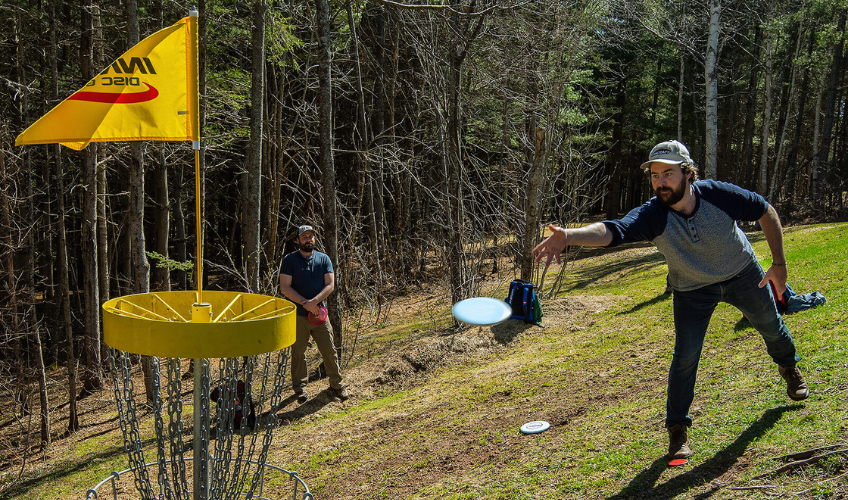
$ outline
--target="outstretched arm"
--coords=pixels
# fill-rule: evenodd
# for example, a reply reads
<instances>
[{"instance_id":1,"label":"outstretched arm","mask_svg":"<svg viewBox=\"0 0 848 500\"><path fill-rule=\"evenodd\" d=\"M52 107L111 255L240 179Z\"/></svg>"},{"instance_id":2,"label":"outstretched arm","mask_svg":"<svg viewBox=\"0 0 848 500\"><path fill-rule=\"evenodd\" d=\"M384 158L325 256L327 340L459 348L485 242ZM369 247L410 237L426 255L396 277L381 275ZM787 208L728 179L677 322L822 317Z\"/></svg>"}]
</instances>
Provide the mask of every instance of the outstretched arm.
<instances>
[{"instance_id":1,"label":"outstretched arm","mask_svg":"<svg viewBox=\"0 0 848 500\"><path fill-rule=\"evenodd\" d=\"M765 287L769 280L773 281L777 289L778 294L781 296L786 289L787 275L786 261L783 242L782 227L779 217L775 209L769 204L766 213L758 220L771 252L772 256L772 264L766 272L764 278L759 284L760 288Z\"/></svg>"},{"instance_id":2,"label":"outstretched arm","mask_svg":"<svg viewBox=\"0 0 848 500\"><path fill-rule=\"evenodd\" d=\"M552 225L548 226L552 234L533 249L536 263L545 258L546 269L554 258L561 265L561 253L568 245L587 246L605 246L611 244L613 236L605 224L601 223L594 223L580 228L563 228Z\"/></svg>"}]
</instances>

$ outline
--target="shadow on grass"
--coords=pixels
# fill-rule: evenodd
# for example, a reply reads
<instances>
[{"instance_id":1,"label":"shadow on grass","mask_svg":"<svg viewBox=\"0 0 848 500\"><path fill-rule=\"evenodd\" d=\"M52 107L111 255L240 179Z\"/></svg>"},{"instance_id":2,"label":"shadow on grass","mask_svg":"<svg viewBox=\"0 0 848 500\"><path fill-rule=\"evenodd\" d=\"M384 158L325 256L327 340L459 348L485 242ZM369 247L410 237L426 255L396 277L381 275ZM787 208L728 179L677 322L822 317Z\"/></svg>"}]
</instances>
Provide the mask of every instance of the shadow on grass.
<instances>
[{"instance_id":1,"label":"shadow on grass","mask_svg":"<svg viewBox=\"0 0 848 500\"><path fill-rule=\"evenodd\" d=\"M696 487L709 483L727 472L745 452L749 444L764 435L782 416L786 412L799 410L804 405L796 404L767 410L762 417L750 425L738 438L712 457L688 471L672 478L665 483L657 484L667 467L668 458L664 456L657 459L646 469L633 478L630 483L609 500L642 499L662 500L674 498ZM720 487L715 487L694 497L701 499L710 498Z\"/></svg>"},{"instance_id":2,"label":"shadow on grass","mask_svg":"<svg viewBox=\"0 0 848 500\"><path fill-rule=\"evenodd\" d=\"M277 422L282 425L301 419L308 415L316 412L331 402L334 397L331 389L325 389L304 403L297 406L291 410L281 412L277 411L276 416ZM279 409L284 409L290 404L296 401L297 396L293 394L281 402Z\"/></svg>"},{"instance_id":3,"label":"shadow on grass","mask_svg":"<svg viewBox=\"0 0 848 500\"><path fill-rule=\"evenodd\" d=\"M627 315L647 307L669 299L673 296L669 293L662 293L648 300L639 303L635 305L628 310L617 313L619 316L623 315Z\"/></svg>"},{"instance_id":4,"label":"shadow on grass","mask_svg":"<svg viewBox=\"0 0 848 500\"><path fill-rule=\"evenodd\" d=\"M596 265L592 265L578 271L573 271L572 274L579 279L569 287L563 288L563 292L569 292L583 289L614 274L619 274L624 272L631 273L643 270L653 269L659 266L665 265L665 259L659 252L656 252L634 258L628 258L619 261L603 262Z\"/></svg>"},{"instance_id":5,"label":"shadow on grass","mask_svg":"<svg viewBox=\"0 0 848 500\"><path fill-rule=\"evenodd\" d=\"M744 317L742 317L735 323L733 328L735 332L739 332L744 331L752 327L752 326L748 319Z\"/></svg>"},{"instance_id":6,"label":"shadow on grass","mask_svg":"<svg viewBox=\"0 0 848 500\"><path fill-rule=\"evenodd\" d=\"M42 484L60 484L65 482L65 478L78 474L93 474L90 472L86 473L81 472L102 462L109 461L125 455L124 445L105 448L97 454L86 454L50 467L49 473L26 477L8 489L0 490L0 498L29 498L28 492L33 488ZM78 492L77 498L84 498L86 491L108 476L109 472L104 472L102 477L93 478L91 484L83 485L84 490ZM118 465L120 470L126 466L125 460Z\"/></svg>"},{"instance_id":7,"label":"shadow on grass","mask_svg":"<svg viewBox=\"0 0 848 500\"><path fill-rule=\"evenodd\" d=\"M531 328L543 328L536 325L526 323L519 320L511 320L490 327L495 340L502 345L507 345L518 335Z\"/></svg>"}]
</instances>

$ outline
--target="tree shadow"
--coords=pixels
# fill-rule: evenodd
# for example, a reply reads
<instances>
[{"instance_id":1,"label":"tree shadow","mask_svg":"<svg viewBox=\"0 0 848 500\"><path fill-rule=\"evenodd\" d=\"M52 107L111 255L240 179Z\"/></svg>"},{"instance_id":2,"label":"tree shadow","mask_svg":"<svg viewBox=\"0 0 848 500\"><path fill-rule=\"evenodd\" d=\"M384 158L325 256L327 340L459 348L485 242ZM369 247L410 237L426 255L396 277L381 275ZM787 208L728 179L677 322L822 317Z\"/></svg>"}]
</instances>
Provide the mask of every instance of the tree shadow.
<instances>
[{"instance_id":1,"label":"tree shadow","mask_svg":"<svg viewBox=\"0 0 848 500\"><path fill-rule=\"evenodd\" d=\"M668 467L668 458L664 456L656 459L648 468L637 475L617 494L608 498L612 500L638 499L669 500L694 488L709 483L725 474L739 459L750 444L762 436L775 425L785 412L798 410L804 406L800 404L769 409L732 442L712 457L688 471L672 478L664 483L657 485L663 473ZM711 497L719 488L714 488L692 498L704 499Z\"/></svg>"},{"instance_id":2,"label":"tree shadow","mask_svg":"<svg viewBox=\"0 0 848 500\"><path fill-rule=\"evenodd\" d=\"M671 294L661 293L655 297L639 303L635 305L628 310L617 313L619 316L623 315L627 315L642 309L646 307L651 306L658 303L671 298Z\"/></svg>"},{"instance_id":3,"label":"tree shadow","mask_svg":"<svg viewBox=\"0 0 848 500\"><path fill-rule=\"evenodd\" d=\"M629 258L619 261L615 260L594 265L588 266L584 269L572 271L572 275L578 279L569 287L564 287L562 292L567 292L580 290L587 287L592 284L610 276L624 272L633 272L642 269L651 269L656 267L665 265L665 258L658 252L654 252L639 257ZM650 246L650 244L630 244L614 247L616 250L610 249L603 253L612 253L623 250L627 248L634 248ZM600 255L596 253L592 256Z\"/></svg>"},{"instance_id":4,"label":"tree shadow","mask_svg":"<svg viewBox=\"0 0 848 500\"><path fill-rule=\"evenodd\" d=\"M24 479L8 489L3 490L0 498L29 498L30 490L44 483L63 484L65 478L79 474L83 471L93 471L100 462L109 461L124 455L125 451L124 445L102 447L99 452L80 456L73 456L50 467L49 471L43 474L35 473L27 473ZM93 479L95 483L103 478Z\"/></svg>"}]
</instances>

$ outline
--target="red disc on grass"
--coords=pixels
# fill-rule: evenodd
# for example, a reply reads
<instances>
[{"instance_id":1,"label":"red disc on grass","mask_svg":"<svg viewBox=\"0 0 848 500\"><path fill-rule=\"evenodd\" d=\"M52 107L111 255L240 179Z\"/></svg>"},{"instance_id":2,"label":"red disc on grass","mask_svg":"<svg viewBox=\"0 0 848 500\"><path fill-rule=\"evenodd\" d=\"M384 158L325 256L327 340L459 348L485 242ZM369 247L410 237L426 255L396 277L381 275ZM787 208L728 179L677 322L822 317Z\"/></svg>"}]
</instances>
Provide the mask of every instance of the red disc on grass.
<instances>
[{"instance_id":1,"label":"red disc on grass","mask_svg":"<svg viewBox=\"0 0 848 500\"><path fill-rule=\"evenodd\" d=\"M669 467L670 466L679 466L687 464L689 462L688 459L684 458L676 458L668 462Z\"/></svg>"}]
</instances>

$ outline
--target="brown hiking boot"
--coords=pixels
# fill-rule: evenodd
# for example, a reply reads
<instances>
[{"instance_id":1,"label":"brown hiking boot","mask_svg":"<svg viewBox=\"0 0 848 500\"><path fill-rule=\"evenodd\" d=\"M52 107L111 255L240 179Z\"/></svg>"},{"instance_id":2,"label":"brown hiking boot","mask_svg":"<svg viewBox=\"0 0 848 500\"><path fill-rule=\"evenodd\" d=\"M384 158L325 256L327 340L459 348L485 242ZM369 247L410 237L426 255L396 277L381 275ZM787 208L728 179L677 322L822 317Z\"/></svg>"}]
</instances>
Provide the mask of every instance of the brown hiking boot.
<instances>
[{"instance_id":1,"label":"brown hiking boot","mask_svg":"<svg viewBox=\"0 0 848 500\"><path fill-rule=\"evenodd\" d=\"M340 401L344 402L350 398L350 396L348 392L345 387L341 387L339 388L334 388L333 390Z\"/></svg>"},{"instance_id":2,"label":"brown hiking boot","mask_svg":"<svg viewBox=\"0 0 848 500\"><path fill-rule=\"evenodd\" d=\"M297 399L298 403L303 404L307 402L309 398L308 393L302 388L295 388L294 393Z\"/></svg>"},{"instance_id":3,"label":"brown hiking boot","mask_svg":"<svg viewBox=\"0 0 848 500\"><path fill-rule=\"evenodd\" d=\"M693 453L689 447L687 427L681 424L677 424L668 428L670 442L669 447L668 455L670 459L681 458L689 458Z\"/></svg>"},{"instance_id":4,"label":"brown hiking boot","mask_svg":"<svg viewBox=\"0 0 848 500\"><path fill-rule=\"evenodd\" d=\"M788 367L779 367L779 372L786 382L787 386L787 393L790 399L797 401L803 400L807 398L809 394L808 386L807 385L802 374L795 364Z\"/></svg>"}]
</instances>

